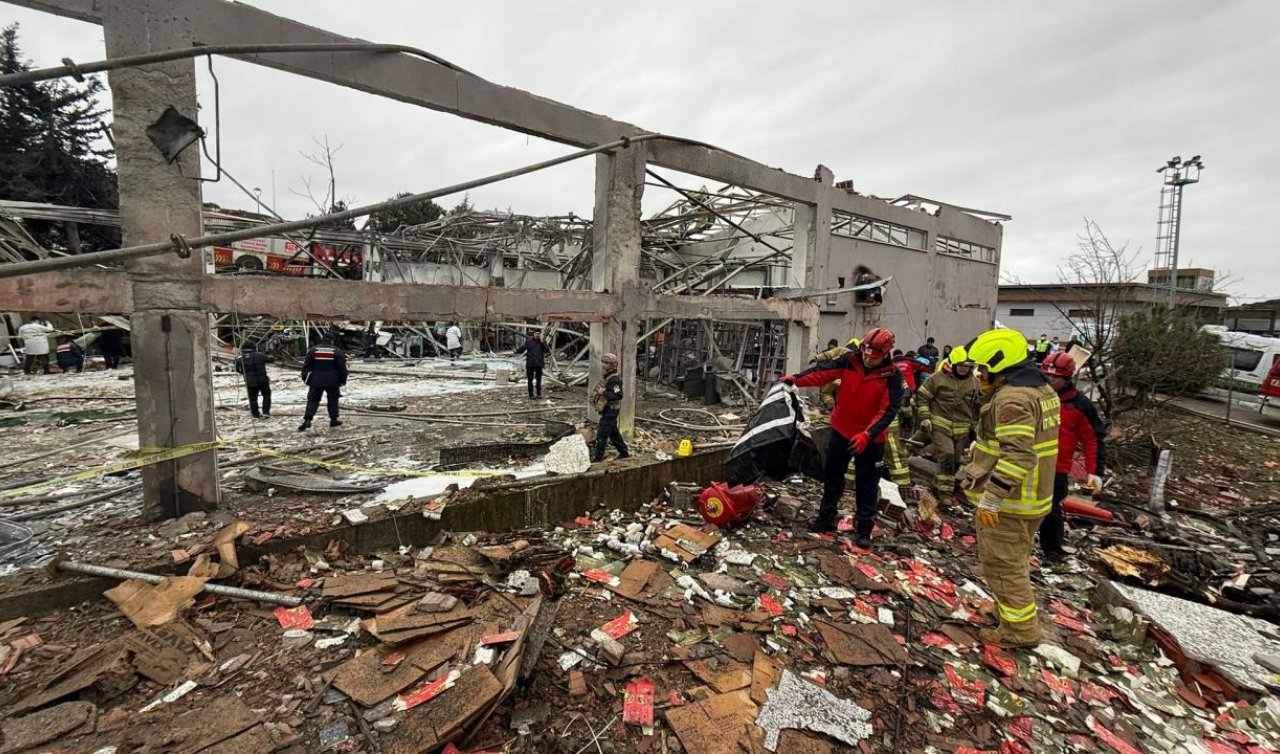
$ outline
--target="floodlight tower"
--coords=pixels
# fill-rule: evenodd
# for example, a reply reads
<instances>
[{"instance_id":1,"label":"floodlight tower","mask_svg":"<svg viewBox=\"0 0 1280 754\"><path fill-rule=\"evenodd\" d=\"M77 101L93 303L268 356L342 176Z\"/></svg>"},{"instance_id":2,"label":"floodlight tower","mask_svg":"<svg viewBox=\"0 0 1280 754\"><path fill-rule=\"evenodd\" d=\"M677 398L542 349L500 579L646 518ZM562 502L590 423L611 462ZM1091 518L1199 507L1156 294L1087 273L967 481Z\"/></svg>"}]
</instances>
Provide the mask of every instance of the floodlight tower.
<instances>
[{"instance_id":1,"label":"floodlight tower","mask_svg":"<svg viewBox=\"0 0 1280 754\"><path fill-rule=\"evenodd\" d=\"M1184 186L1198 182L1203 165L1199 154L1184 163L1179 155L1173 157L1156 171L1164 176L1157 228L1157 244L1154 269L1168 269L1169 307L1174 308L1176 296L1179 242L1182 213L1182 195Z\"/></svg>"}]
</instances>

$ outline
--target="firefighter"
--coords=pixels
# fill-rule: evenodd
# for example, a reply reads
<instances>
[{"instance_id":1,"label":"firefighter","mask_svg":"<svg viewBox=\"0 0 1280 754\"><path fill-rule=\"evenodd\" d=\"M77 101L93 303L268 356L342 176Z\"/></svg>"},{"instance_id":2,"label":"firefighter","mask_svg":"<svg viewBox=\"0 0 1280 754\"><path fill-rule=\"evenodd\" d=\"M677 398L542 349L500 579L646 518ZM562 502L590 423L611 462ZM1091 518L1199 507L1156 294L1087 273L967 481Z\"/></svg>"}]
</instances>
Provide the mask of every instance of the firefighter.
<instances>
[{"instance_id":1,"label":"firefighter","mask_svg":"<svg viewBox=\"0 0 1280 754\"><path fill-rule=\"evenodd\" d=\"M629 458L629 452L618 426L618 422L623 394L623 381L618 372L619 361L617 356L611 353L606 353L601 358L604 383L596 388L592 405L600 415L591 462L595 463L604 461L607 444L612 443L619 454L619 460Z\"/></svg>"},{"instance_id":2,"label":"firefighter","mask_svg":"<svg viewBox=\"0 0 1280 754\"><path fill-rule=\"evenodd\" d=\"M903 383L902 402L888 429L885 446L884 469L886 477L904 491L911 485L910 471L907 462L907 453L902 438L904 419L910 423L910 403L917 387L917 374L922 371L926 371L916 359L914 352L906 354L899 350L894 352L892 363L899 372ZM850 480L853 473L852 467L846 480Z\"/></svg>"},{"instance_id":3,"label":"firefighter","mask_svg":"<svg viewBox=\"0 0 1280 754\"><path fill-rule=\"evenodd\" d=\"M844 346L840 346L835 338L828 342L826 350L817 354L810 362L816 364L822 362L833 361L841 356L857 349L860 341L856 336L849 340ZM823 386L819 394L820 405L829 412L833 410L841 381L838 379Z\"/></svg>"},{"instance_id":4,"label":"firefighter","mask_svg":"<svg viewBox=\"0 0 1280 754\"><path fill-rule=\"evenodd\" d=\"M1069 474L1077 447L1081 448L1089 488L1094 495L1102 491L1101 475L1105 468L1105 428L1093 403L1075 389L1073 378L1076 368L1075 360L1065 352L1051 353L1041 364L1041 369L1061 401L1061 424L1058 431L1059 452L1057 460L1051 511L1040 525L1040 546L1046 560L1059 563L1067 557L1063 547L1064 537L1064 525L1062 503L1068 491Z\"/></svg>"},{"instance_id":5,"label":"firefighter","mask_svg":"<svg viewBox=\"0 0 1280 754\"><path fill-rule=\"evenodd\" d=\"M981 407L973 459L961 470L959 480L969 500L976 505L979 557L986 582L994 597L999 626L978 633L982 642L1009 647L1036 646L1041 638L1034 592L1030 584L1029 563L1035 534L1051 507L1055 468L1058 452L1059 398L1027 352L1025 338L1012 329L997 329L984 332L964 347L980 372L982 390L990 394L990 400Z\"/></svg>"},{"instance_id":6,"label":"firefighter","mask_svg":"<svg viewBox=\"0 0 1280 754\"><path fill-rule=\"evenodd\" d=\"M823 386L840 378L841 383L831 421L831 429L824 470L824 489L817 517L810 528L810 532L821 533L835 530L838 503L845 489L845 474L852 461L855 471L855 539L858 547L869 548L878 502L878 485L888 427L896 415L902 402L903 389L900 375L889 359L895 340L892 331L876 327L868 331L858 348L831 361L821 362L800 374L783 376L783 382L801 387Z\"/></svg>"},{"instance_id":7,"label":"firefighter","mask_svg":"<svg viewBox=\"0 0 1280 754\"><path fill-rule=\"evenodd\" d=\"M305 431L311 428L312 420L319 409L319 402L322 395L327 396L327 408L331 427L340 426L339 411L340 388L346 384L348 377L345 352L334 344L333 334L325 334L321 339L319 344L313 347L307 352L302 370L302 379L309 387L303 422L297 431Z\"/></svg>"},{"instance_id":8,"label":"firefighter","mask_svg":"<svg viewBox=\"0 0 1280 754\"><path fill-rule=\"evenodd\" d=\"M69 372L73 367L78 374L83 371L84 357L83 350L72 340L67 338L56 347L56 363L64 374Z\"/></svg>"},{"instance_id":9,"label":"firefighter","mask_svg":"<svg viewBox=\"0 0 1280 754\"><path fill-rule=\"evenodd\" d=\"M939 369L917 392L916 402L919 413L921 431L930 436L934 458L937 465L934 482L939 498L945 500L953 495L958 461L962 456L969 442L970 433L977 421L979 388L972 362L968 358L963 347L958 347L940 363Z\"/></svg>"}]
</instances>

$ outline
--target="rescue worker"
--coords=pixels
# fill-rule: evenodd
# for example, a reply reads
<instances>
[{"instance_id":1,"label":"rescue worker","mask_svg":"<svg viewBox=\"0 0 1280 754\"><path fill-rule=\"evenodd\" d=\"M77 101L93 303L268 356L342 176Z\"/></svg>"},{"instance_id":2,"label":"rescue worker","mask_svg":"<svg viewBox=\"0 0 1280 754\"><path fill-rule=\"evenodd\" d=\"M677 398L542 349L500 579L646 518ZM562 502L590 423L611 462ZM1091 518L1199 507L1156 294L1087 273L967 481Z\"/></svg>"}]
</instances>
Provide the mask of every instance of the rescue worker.
<instances>
[{"instance_id":1,"label":"rescue worker","mask_svg":"<svg viewBox=\"0 0 1280 754\"><path fill-rule=\"evenodd\" d=\"M534 399L541 396L541 384L546 355L550 350L542 339L541 329L535 329L527 337L525 342L516 349L515 354L525 353L526 379L529 399Z\"/></svg>"},{"instance_id":2,"label":"rescue worker","mask_svg":"<svg viewBox=\"0 0 1280 754\"><path fill-rule=\"evenodd\" d=\"M242 347L241 355L235 360L235 371L243 375L249 401L250 411L253 418L270 418L271 396L270 378L267 369L267 357L257 349L255 342L246 342ZM261 411L259 409L259 399L260 395L262 400Z\"/></svg>"},{"instance_id":3,"label":"rescue worker","mask_svg":"<svg viewBox=\"0 0 1280 754\"><path fill-rule=\"evenodd\" d=\"M845 346L839 346L837 339L829 339L826 350L817 354L810 362L815 364L828 361L833 361L841 356L857 349L859 345L859 339L855 337L850 339ZM837 379L821 388L819 395L820 404L829 412L834 408L841 380Z\"/></svg>"},{"instance_id":4,"label":"rescue worker","mask_svg":"<svg viewBox=\"0 0 1280 754\"><path fill-rule=\"evenodd\" d=\"M1075 360L1066 352L1053 353L1042 362L1041 369L1061 401L1061 422L1058 432L1058 452L1051 510L1040 526L1040 546L1046 560L1059 563L1067 557L1063 547L1065 530L1062 505L1068 491L1069 476L1077 447L1082 451L1088 486L1094 496L1102 491L1101 475L1105 468L1105 428L1093 403L1076 390L1073 379L1076 368Z\"/></svg>"},{"instance_id":5,"label":"rescue worker","mask_svg":"<svg viewBox=\"0 0 1280 754\"><path fill-rule=\"evenodd\" d=\"M847 470L852 462L855 469L855 540L858 547L869 548L877 510L880 472L888 428L902 404L903 388L899 372L889 360L895 340L893 333L887 329L876 327L869 330L860 343L857 351L851 351L832 361L824 361L797 375L786 375L780 381L800 387L823 386L840 378L841 383L833 413L824 469L824 489L817 517L809 528L812 533L835 531L838 504L845 488Z\"/></svg>"},{"instance_id":6,"label":"rescue worker","mask_svg":"<svg viewBox=\"0 0 1280 754\"><path fill-rule=\"evenodd\" d=\"M38 366L45 374L50 374L48 334L55 331L49 322L38 319L33 319L18 329L18 336L23 339L24 349L23 368L24 374L34 374Z\"/></svg>"},{"instance_id":7,"label":"rescue worker","mask_svg":"<svg viewBox=\"0 0 1280 754\"><path fill-rule=\"evenodd\" d=\"M910 403L917 388L917 375L923 372L927 377L928 369L916 360L915 352L904 354L899 350L894 352L892 363L899 372L902 379L903 387L902 402L897 413L890 424L886 437L884 463L885 476L904 491L911 485L910 471L907 463L907 452L902 440L903 424L910 424ZM851 480L851 476L847 476L847 480ZM906 431L910 432L909 425Z\"/></svg>"},{"instance_id":8,"label":"rescue worker","mask_svg":"<svg viewBox=\"0 0 1280 754\"><path fill-rule=\"evenodd\" d=\"M980 372L982 391L990 394L990 400L981 407L973 459L960 472L960 482L969 500L976 505L979 557L985 579L994 599L1000 626L978 632L981 642L1008 647L1028 647L1040 644L1041 636L1034 593L1030 584L1029 563L1035 534L1052 505L1054 472L1058 453L1059 399L1048 380L1028 356L1025 338L1015 330L997 329L984 332L964 347Z\"/></svg>"},{"instance_id":9,"label":"rescue worker","mask_svg":"<svg viewBox=\"0 0 1280 754\"><path fill-rule=\"evenodd\" d=\"M954 492L956 471L969 441L970 433L977 421L979 388L973 365L962 346L952 350L948 357L941 362L938 370L917 392L916 403L919 414L921 431L930 437L936 468L934 486L940 499L949 499Z\"/></svg>"},{"instance_id":10,"label":"rescue worker","mask_svg":"<svg viewBox=\"0 0 1280 754\"><path fill-rule=\"evenodd\" d=\"M326 334L321 339L319 344L313 347L307 352L302 370L302 379L309 387L303 422L297 431L305 431L311 428L312 420L319 409L319 402L322 395L327 396L327 408L331 427L340 426L339 411L340 388L346 384L348 377L345 352L333 344L335 338L330 334Z\"/></svg>"},{"instance_id":11,"label":"rescue worker","mask_svg":"<svg viewBox=\"0 0 1280 754\"><path fill-rule=\"evenodd\" d=\"M58 366L64 374L70 371L73 366L78 374L83 371L84 357L83 350L72 340L68 338L56 347L56 361Z\"/></svg>"},{"instance_id":12,"label":"rescue worker","mask_svg":"<svg viewBox=\"0 0 1280 754\"><path fill-rule=\"evenodd\" d=\"M1051 346L1050 342L1045 334L1041 334L1034 347L1035 355L1035 360L1037 364L1043 361L1050 351Z\"/></svg>"},{"instance_id":13,"label":"rescue worker","mask_svg":"<svg viewBox=\"0 0 1280 754\"><path fill-rule=\"evenodd\" d=\"M617 355L606 353L600 359L605 382L596 388L592 404L599 414L599 419L592 457L592 463L602 462L605 458L606 447L610 442L618 452L619 460L629 458L628 448L618 426L618 422L623 394L623 382L618 370L619 363Z\"/></svg>"}]
</instances>

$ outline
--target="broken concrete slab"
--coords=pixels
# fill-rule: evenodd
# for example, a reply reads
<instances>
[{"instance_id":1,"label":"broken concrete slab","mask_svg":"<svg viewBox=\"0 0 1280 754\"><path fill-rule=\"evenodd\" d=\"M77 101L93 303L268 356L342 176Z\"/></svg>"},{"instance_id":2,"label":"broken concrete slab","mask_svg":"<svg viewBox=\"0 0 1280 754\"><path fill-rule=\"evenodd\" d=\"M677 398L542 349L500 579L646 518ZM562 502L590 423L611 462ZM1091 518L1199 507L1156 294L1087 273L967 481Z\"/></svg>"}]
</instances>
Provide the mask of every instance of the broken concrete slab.
<instances>
[{"instance_id":1,"label":"broken concrete slab","mask_svg":"<svg viewBox=\"0 0 1280 754\"><path fill-rule=\"evenodd\" d=\"M851 746L855 746L872 734L871 713L854 702L837 697L828 691L804 680L789 670L784 670L778 687L768 690L768 701L760 710L756 724L765 731L765 749L777 752L781 730L786 729L810 730L831 736Z\"/></svg>"},{"instance_id":2,"label":"broken concrete slab","mask_svg":"<svg viewBox=\"0 0 1280 754\"><path fill-rule=\"evenodd\" d=\"M423 597L416 603L415 607L418 612L429 613L446 613L454 609L457 605L458 601L456 597L447 594L436 592L431 592Z\"/></svg>"}]
</instances>

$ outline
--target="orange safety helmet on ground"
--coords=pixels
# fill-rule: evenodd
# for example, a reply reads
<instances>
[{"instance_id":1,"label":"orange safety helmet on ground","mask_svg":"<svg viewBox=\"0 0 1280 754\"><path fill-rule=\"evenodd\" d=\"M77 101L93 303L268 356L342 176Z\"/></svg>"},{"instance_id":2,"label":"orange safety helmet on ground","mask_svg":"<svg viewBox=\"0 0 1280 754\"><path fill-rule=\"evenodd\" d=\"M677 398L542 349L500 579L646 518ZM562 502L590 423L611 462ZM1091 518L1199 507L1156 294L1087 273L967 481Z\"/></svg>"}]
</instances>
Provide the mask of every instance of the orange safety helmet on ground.
<instances>
[{"instance_id":1,"label":"orange safety helmet on ground","mask_svg":"<svg viewBox=\"0 0 1280 754\"><path fill-rule=\"evenodd\" d=\"M892 351L896 340L894 334L886 328L875 327L870 329L862 339L860 346L862 352L872 359L880 359L888 357Z\"/></svg>"},{"instance_id":2,"label":"orange safety helmet on ground","mask_svg":"<svg viewBox=\"0 0 1280 754\"><path fill-rule=\"evenodd\" d=\"M1074 359L1066 352L1057 352L1051 354L1045 358L1041 365L1041 371L1048 376L1064 378L1070 379L1074 374L1076 367Z\"/></svg>"}]
</instances>

